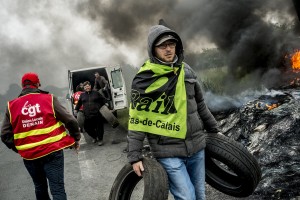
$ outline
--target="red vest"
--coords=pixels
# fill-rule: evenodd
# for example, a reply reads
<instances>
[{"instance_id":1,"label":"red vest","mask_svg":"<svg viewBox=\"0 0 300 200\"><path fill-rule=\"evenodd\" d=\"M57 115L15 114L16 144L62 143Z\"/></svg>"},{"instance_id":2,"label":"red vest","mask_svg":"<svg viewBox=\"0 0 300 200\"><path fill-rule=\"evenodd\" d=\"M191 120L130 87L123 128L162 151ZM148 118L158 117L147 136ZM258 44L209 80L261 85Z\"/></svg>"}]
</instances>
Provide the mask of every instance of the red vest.
<instances>
[{"instance_id":1,"label":"red vest","mask_svg":"<svg viewBox=\"0 0 300 200\"><path fill-rule=\"evenodd\" d=\"M74 100L74 109L77 104L79 99L79 98L81 94L82 93L84 93L82 91L78 91L76 92L72 95ZM83 106L82 107L81 105L80 110L83 110Z\"/></svg>"},{"instance_id":2,"label":"red vest","mask_svg":"<svg viewBox=\"0 0 300 200\"><path fill-rule=\"evenodd\" d=\"M55 116L53 104L53 96L49 94L32 93L20 97L8 102L8 107L10 115L10 121L12 125L14 136L14 142L19 154L25 159L30 160L36 159L47 155L51 153L73 145L75 141L70 135L68 135L64 126Z\"/></svg>"}]
</instances>

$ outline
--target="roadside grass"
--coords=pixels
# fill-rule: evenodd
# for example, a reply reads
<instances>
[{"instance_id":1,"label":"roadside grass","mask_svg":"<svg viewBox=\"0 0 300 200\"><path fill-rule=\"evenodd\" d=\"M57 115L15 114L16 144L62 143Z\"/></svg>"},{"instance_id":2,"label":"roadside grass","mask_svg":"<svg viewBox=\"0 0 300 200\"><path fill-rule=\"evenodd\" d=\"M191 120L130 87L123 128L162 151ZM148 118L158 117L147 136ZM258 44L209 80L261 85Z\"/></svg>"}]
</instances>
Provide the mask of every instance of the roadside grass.
<instances>
[{"instance_id":1,"label":"roadside grass","mask_svg":"<svg viewBox=\"0 0 300 200\"><path fill-rule=\"evenodd\" d=\"M117 111L118 120L120 124L120 127L121 125L124 129L128 130L128 125L129 113L129 109L127 108L120 110Z\"/></svg>"},{"instance_id":2,"label":"roadside grass","mask_svg":"<svg viewBox=\"0 0 300 200\"><path fill-rule=\"evenodd\" d=\"M206 91L208 90L216 94L222 94L224 91L224 81L225 77L227 74L227 68L225 65L224 67L214 68L212 68L201 70L197 72L196 72L199 78L203 85L203 89Z\"/></svg>"}]
</instances>

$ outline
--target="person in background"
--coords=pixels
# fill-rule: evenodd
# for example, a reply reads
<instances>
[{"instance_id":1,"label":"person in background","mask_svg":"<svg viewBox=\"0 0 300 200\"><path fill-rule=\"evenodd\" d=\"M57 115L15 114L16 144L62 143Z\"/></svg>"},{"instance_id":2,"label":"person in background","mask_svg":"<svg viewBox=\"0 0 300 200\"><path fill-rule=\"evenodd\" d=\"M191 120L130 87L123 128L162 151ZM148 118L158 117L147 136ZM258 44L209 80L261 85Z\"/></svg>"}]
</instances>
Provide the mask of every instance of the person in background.
<instances>
[{"instance_id":1,"label":"person in background","mask_svg":"<svg viewBox=\"0 0 300 200\"><path fill-rule=\"evenodd\" d=\"M93 90L99 91L100 90L106 87L107 87L108 83L108 82L105 78L105 77L100 75L99 72L95 72L95 80Z\"/></svg>"},{"instance_id":2,"label":"person in background","mask_svg":"<svg viewBox=\"0 0 300 200\"><path fill-rule=\"evenodd\" d=\"M35 73L30 72L23 75L21 84L23 88L21 94L16 98L8 102L6 112L1 129L1 140L7 147L20 154L23 159L24 164L32 179L35 187L36 200L50 200L48 189L48 182L53 200L63 200L67 199L64 184L64 158L63 149L72 146L79 151L79 141L81 137L77 121L60 103L56 97L43 90L38 89L40 86L39 76ZM67 133L66 129L70 132Z\"/></svg>"},{"instance_id":3,"label":"person in background","mask_svg":"<svg viewBox=\"0 0 300 200\"><path fill-rule=\"evenodd\" d=\"M81 83L76 87L76 91L72 96L72 97L74 108L74 110L78 102L80 95L84 92L83 83ZM78 121L81 132L84 132L84 120L83 107L82 105L79 109L79 110L77 114L77 121Z\"/></svg>"},{"instance_id":4,"label":"person in background","mask_svg":"<svg viewBox=\"0 0 300 200\"><path fill-rule=\"evenodd\" d=\"M95 72L95 80L93 90L98 91L106 100L110 100L110 96L109 87L108 81L104 78L106 77L100 75L99 72Z\"/></svg>"},{"instance_id":5,"label":"person in background","mask_svg":"<svg viewBox=\"0 0 300 200\"><path fill-rule=\"evenodd\" d=\"M105 101L102 95L98 92L91 89L91 85L89 81L87 81L83 83L83 84L85 92L80 95L78 102L75 108L75 114L77 114L81 106L83 105L83 111L85 120L84 121L84 128L88 135L93 138L93 143L97 143L99 146L103 145L104 123L103 125L104 120L99 110L105 103Z\"/></svg>"},{"instance_id":6,"label":"person in background","mask_svg":"<svg viewBox=\"0 0 300 200\"><path fill-rule=\"evenodd\" d=\"M189 65L183 61L183 47L181 39L176 32L162 25L156 25L150 28L148 39L148 52L149 58L143 65L132 81L131 102L129 113L128 140L128 159L137 175L141 177L144 170L142 150L145 137L147 137L153 155L166 171L168 176L170 191L176 200L182 199L189 200L205 200L205 153L204 149L206 145L205 138L205 134L219 133L217 122L205 104L199 81L195 73Z\"/></svg>"}]
</instances>

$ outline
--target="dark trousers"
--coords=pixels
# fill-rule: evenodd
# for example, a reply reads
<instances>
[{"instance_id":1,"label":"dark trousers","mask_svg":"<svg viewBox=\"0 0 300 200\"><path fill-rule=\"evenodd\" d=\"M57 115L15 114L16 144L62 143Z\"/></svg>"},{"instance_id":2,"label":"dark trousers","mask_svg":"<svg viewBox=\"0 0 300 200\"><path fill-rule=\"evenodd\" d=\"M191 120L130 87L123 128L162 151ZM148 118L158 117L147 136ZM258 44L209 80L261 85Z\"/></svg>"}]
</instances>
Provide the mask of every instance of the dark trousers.
<instances>
[{"instance_id":1,"label":"dark trousers","mask_svg":"<svg viewBox=\"0 0 300 200\"><path fill-rule=\"evenodd\" d=\"M77 119L80 129L81 132L84 132L84 119L85 119L83 111L79 110L78 114L77 115Z\"/></svg>"},{"instance_id":2,"label":"dark trousers","mask_svg":"<svg viewBox=\"0 0 300 200\"><path fill-rule=\"evenodd\" d=\"M35 188L36 200L50 200L48 189L47 179L48 179L49 185L53 200L65 200L67 199L64 186L64 157L63 150L59 150L61 151L54 152L44 157L38 159L32 160L23 160L24 164L28 171L33 181Z\"/></svg>"},{"instance_id":3,"label":"dark trousers","mask_svg":"<svg viewBox=\"0 0 300 200\"><path fill-rule=\"evenodd\" d=\"M84 127L85 131L89 134L88 135L95 139L98 138L99 140L103 140L104 129L103 120L102 116L93 116L91 117L85 116Z\"/></svg>"}]
</instances>

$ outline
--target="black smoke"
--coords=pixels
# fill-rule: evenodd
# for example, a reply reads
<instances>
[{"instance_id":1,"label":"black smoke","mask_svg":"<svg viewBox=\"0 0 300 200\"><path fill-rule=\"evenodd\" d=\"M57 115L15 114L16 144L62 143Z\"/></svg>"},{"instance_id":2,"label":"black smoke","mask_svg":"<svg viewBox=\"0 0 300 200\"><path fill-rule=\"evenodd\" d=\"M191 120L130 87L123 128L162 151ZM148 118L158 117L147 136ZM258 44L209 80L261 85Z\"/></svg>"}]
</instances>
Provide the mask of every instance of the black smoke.
<instances>
[{"instance_id":1,"label":"black smoke","mask_svg":"<svg viewBox=\"0 0 300 200\"><path fill-rule=\"evenodd\" d=\"M102 25L100 30L104 37L134 46L141 44L145 48L146 29L162 18L181 35L188 50L186 54L194 58L196 53L202 48L194 45L195 41L203 37L208 41L215 44L220 51L224 52L227 57L229 70L228 84L231 88L233 83L238 85L238 80L250 75L255 85L257 81L264 84L268 87L278 84L280 71L273 70L283 67L283 62L285 55L291 52L295 47L299 47L300 43L292 29L285 31L281 24L297 27L297 15L292 0L287 1L271 0L264 1L252 0L231 0L227 1L219 0L183 1L153 1L139 1L131 0L123 1L115 0L108 2L90 0L78 6L78 11L92 20ZM270 16L275 16L278 22L270 23ZM265 77L269 74L273 77L275 81L271 81ZM197 67L196 63L191 59L191 65ZM252 86L250 82L248 86Z\"/></svg>"},{"instance_id":2,"label":"black smoke","mask_svg":"<svg viewBox=\"0 0 300 200\"><path fill-rule=\"evenodd\" d=\"M266 84L270 86L275 85L274 81L268 79L268 75L278 78L284 55L299 46L297 27L299 23L292 0L268 0L264 1L254 0L192 0L188 1L180 0L167 0L163 1L155 0L147 1L125 0L91 0L79 1L68 2L62 1L30 2L20 2L16 4L9 1L2 3L1 19L3 19L0 34L1 51L0 55L1 63L1 73L6 75L3 79L7 85L11 83L18 83L23 73L30 71L34 71L40 74L42 86L52 85L65 87L67 83L67 70L105 64L127 64L138 68L147 57L147 37L148 29L162 19L182 37L187 61L192 67L200 69L197 59L203 49L209 46L214 46L225 55L227 64L230 72L227 81L228 88L240 87L240 81L246 77L252 80L246 86L250 87L254 84ZM1 92L6 91L5 86L1 83ZM285 25L289 28L281 28Z\"/></svg>"}]
</instances>

